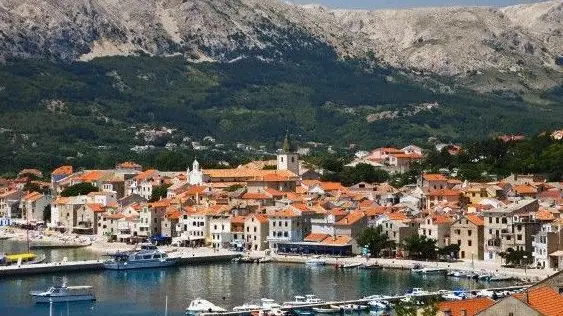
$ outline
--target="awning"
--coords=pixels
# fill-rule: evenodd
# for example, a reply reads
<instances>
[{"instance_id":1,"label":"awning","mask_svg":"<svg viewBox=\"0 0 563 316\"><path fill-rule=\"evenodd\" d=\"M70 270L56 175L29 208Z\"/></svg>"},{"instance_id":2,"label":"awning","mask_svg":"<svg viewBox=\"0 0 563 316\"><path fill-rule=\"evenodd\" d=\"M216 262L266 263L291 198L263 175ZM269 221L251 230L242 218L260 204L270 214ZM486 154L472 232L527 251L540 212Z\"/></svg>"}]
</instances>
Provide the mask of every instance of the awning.
<instances>
[{"instance_id":1,"label":"awning","mask_svg":"<svg viewBox=\"0 0 563 316\"><path fill-rule=\"evenodd\" d=\"M560 250L556 251L550 254L549 256L560 257L562 257L563 255L563 250Z\"/></svg>"}]
</instances>

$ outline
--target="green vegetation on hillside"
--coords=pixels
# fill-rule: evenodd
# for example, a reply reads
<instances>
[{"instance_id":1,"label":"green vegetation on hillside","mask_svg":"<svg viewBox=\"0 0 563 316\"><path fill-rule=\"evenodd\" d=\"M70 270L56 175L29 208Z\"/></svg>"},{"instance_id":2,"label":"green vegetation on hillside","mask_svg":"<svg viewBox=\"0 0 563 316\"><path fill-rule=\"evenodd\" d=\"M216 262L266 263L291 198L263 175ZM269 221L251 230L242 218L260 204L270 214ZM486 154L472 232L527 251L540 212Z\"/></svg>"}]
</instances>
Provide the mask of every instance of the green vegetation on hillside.
<instances>
[{"instance_id":1,"label":"green vegetation on hillside","mask_svg":"<svg viewBox=\"0 0 563 316\"><path fill-rule=\"evenodd\" d=\"M394 69L378 67L368 60L336 60L329 56L303 55L286 61L267 62L249 58L230 63L188 63L180 57L165 58L144 56L102 58L86 63L55 64L36 60L7 61L0 69L0 174L26 167L50 168L68 162L80 167L109 167L119 160L131 159L150 166L166 169L179 169L187 167L195 155L190 149L184 149L171 153L154 152L138 154L129 150L133 146L147 144L134 134L142 126L176 128L179 135L200 138L206 135L214 136L222 143L231 144L237 141L277 148L287 128L300 141L312 140L340 146L354 143L364 147L389 144L426 143L429 137L436 137L443 141L466 141L500 133L533 133L539 130L560 127L563 108L555 105L562 91L555 89L545 94L546 104L530 106L518 99L476 94L461 90L453 94L436 93ZM239 161L244 158L218 152L205 154L208 162ZM432 108L421 103L438 104Z\"/></svg>"}]
</instances>

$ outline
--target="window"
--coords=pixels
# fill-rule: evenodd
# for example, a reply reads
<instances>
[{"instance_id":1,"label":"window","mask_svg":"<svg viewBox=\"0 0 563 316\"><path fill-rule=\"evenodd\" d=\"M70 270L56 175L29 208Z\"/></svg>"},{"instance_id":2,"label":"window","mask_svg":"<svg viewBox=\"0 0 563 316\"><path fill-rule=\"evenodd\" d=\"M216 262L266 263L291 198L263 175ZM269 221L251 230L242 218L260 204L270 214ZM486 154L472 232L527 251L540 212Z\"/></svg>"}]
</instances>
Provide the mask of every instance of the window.
<instances>
[{"instance_id":1,"label":"window","mask_svg":"<svg viewBox=\"0 0 563 316\"><path fill-rule=\"evenodd\" d=\"M492 224L492 217L489 217L489 223Z\"/></svg>"},{"instance_id":2,"label":"window","mask_svg":"<svg viewBox=\"0 0 563 316\"><path fill-rule=\"evenodd\" d=\"M459 245L461 245L461 240L458 240L457 243Z\"/></svg>"},{"instance_id":3,"label":"window","mask_svg":"<svg viewBox=\"0 0 563 316\"><path fill-rule=\"evenodd\" d=\"M291 161L292 163L295 162L295 157L291 157Z\"/></svg>"},{"instance_id":4,"label":"window","mask_svg":"<svg viewBox=\"0 0 563 316\"><path fill-rule=\"evenodd\" d=\"M522 239L522 235L520 234L517 235L517 240L521 241Z\"/></svg>"},{"instance_id":5,"label":"window","mask_svg":"<svg viewBox=\"0 0 563 316\"><path fill-rule=\"evenodd\" d=\"M499 222L499 218L497 217L495 221L498 225Z\"/></svg>"},{"instance_id":6,"label":"window","mask_svg":"<svg viewBox=\"0 0 563 316\"><path fill-rule=\"evenodd\" d=\"M288 232L284 232L283 235L284 237L288 237Z\"/></svg>"},{"instance_id":7,"label":"window","mask_svg":"<svg viewBox=\"0 0 563 316\"><path fill-rule=\"evenodd\" d=\"M468 246L471 247L472 245L472 241L470 240L468 240Z\"/></svg>"},{"instance_id":8,"label":"window","mask_svg":"<svg viewBox=\"0 0 563 316\"><path fill-rule=\"evenodd\" d=\"M257 227L254 227L253 230L255 232L257 232Z\"/></svg>"},{"instance_id":9,"label":"window","mask_svg":"<svg viewBox=\"0 0 563 316\"><path fill-rule=\"evenodd\" d=\"M507 223L507 218L505 217L503 217L501 221L504 225L505 224Z\"/></svg>"},{"instance_id":10,"label":"window","mask_svg":"<svg viewBox=\"0 0 563 316\"><path fill-rule=\"evenodd\" d=\"M288 222L286 220L285 225L285 227L288 227Z\"/></svg>"},{"instance_id":11,"label":"window","mask_svg":"<svg viewBox=\"0 0 563 316\"><path fill-rule=\"evenodd\" d=\"M284 160L283 155L281 158L280 156L280 161L283 162L284 162Z\"/></svg>"},{"instance_id":12,"label":"window","mask_svg":"<svg viewBox=\"0 0 563 316\"><path fill-rule=\"evenodd\" d=\"M468 230L468 236L471 236L472 234L472 230Z\"/></svg>"}]
</instances>

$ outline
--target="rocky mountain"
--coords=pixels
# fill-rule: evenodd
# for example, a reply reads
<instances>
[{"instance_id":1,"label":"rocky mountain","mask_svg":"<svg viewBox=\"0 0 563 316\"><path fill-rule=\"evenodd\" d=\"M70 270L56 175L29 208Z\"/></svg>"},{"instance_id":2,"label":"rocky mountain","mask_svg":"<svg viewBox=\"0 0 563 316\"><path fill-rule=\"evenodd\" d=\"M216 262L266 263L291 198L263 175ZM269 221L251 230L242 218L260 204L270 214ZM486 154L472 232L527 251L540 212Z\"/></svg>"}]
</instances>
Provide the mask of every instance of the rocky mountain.
<instances>
[{"instance_id":1,"label":"rocky mountain","mask_svg":"<svg viewBox=\"0 0 563 316\"><path fill-rule=\"evenodd\" d=\"M466 7L363 11L359 10L333 10L313 5L299 6L275 0L0 0L0 57L38 57L67 60L88 60L102 56L145 54L166 56L180 54L191 60L228 61L250 56L257 56L265 60L287 58L304 51L344 57L370 57L388 65L413 71L419 74L434 74L457 77L463 83L483 90L506 89L545 89L560 83L563 59L563 1L551 1L502 8Z\"/></svg>"}]
</instances>

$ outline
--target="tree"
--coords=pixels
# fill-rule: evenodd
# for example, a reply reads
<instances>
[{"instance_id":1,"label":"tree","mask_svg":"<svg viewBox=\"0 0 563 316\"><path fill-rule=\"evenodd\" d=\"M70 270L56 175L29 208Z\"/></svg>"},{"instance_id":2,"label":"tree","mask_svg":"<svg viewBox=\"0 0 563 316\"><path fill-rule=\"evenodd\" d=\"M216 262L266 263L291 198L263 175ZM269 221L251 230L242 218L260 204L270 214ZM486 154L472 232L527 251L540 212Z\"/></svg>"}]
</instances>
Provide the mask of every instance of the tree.
<instances>
[{"instance_id":1,"label":"tree","mask_svg":"<svg viewBox=\"0 0 563 316\"><path fill-rule=\"evenodd\" d=\"M432 300L426 304L423 308L420 315L423 316L434 316L438 315L439 308L438 307L437 302L433 300Z\"/></svg>"},{"instance_id":2,"label":"tree","mask_svg":"<svg viewBox=\"0 0 563 316\"><path fill-rule=\"evenodd\" d=\"M417 310L416 306L412 303L408 303L402 302L399 301L393 305L393 309L396 315L399 316L417 316Z\"/></svg>"},{"instance_id":3,"label":"tree","mask_svg":"<svg viewBox=\"0 0 563 316\"><path fill-rule=\"evenodd\" d=\"M62 197L67 197L74 196L85 195L92 192L96 192L100 190L99 189L91 184L92 183L83 182L85 183L80 183L70 186L62 191L61 194Z\"/></svg>"},{"instance_id":4,"label":"tree","mask_svg":"<svg viewBox=\"0 0 563 316\"><path fill-rule=\"evenodd\" d=\"M234 184L224 189L225 191L229 192L233 192L242 188L244 188L244 186L240 184Z\"/></svg>"},{"instance_id":5,"label":"tree","mask_svg":"<svg viewBox=\"0 0 563 316\"><path fill-rule=\"evenodd\" d=\"M381 251L389 248L393 248L395 245L394 241L389 240L388 236L383 232L381 225L374 228L370 227L362 231L357 237L357 242L359 246L366 246L367 244L369 250L372 257L378 257Z\"/></svg>"},{"instance_id":6,"label":"tree","mask_svg":"<svg viewBox=\"0 0 563 316\"><path fill-rule=\"evenodd\" d=\"M413 235L404 239L404 247L408 254L409 258L420 260L431 259L436 259L436 240L430 239L423 235Z\"/></svg>"},{"instance_id":7,"label":"tree","mask_svg":"<svg viewBox=\"0 0 563 316\"><path fill-rule=\"evenodd\" d=\"M378 183L384 182L389 179L389 175L385 170L377 169L372 166L368 164L359 164L354 167L345 167L339 174L340 180L344 185L349 186L359 182Z\"/></svg>"},{"instance_id":8,"label":"tree","mask_svg":"<svg viewBox=\"0 0 563 316\"><path fill-rule=\"evenodd\" d=\"M153 188L150 200L148 201L150 202L154 202L166 197L167 195L167 189L172 185L170 184L162 184L162 185L154 187Z\"/></svg>"},{"instance_id":9,"label":"tree","mask_svg":"<svg viewBox=\"0 0 563 316\"><path fill-rule=\"evenodd\" d=\"M522 250L513 250L512 248L508 248L506 252L503 252L499 254L501 257L505 259L506 263L507 264L524 265L528 265L532 263L533 261L533 256L531 252L529 252Z\"/></svg>"},{"instance_id":10,"label":"tree","mask_svg":"<svg viewBox=\"0 0 563 316\"><path fill-rule=\"evenodd\" d=\"M451 244L441 248L438 250L438 254L445 257L448 256L452 258L456 258L456 260L459 256L460 246L457 244Z\"/></svg>"}]
</instances>

